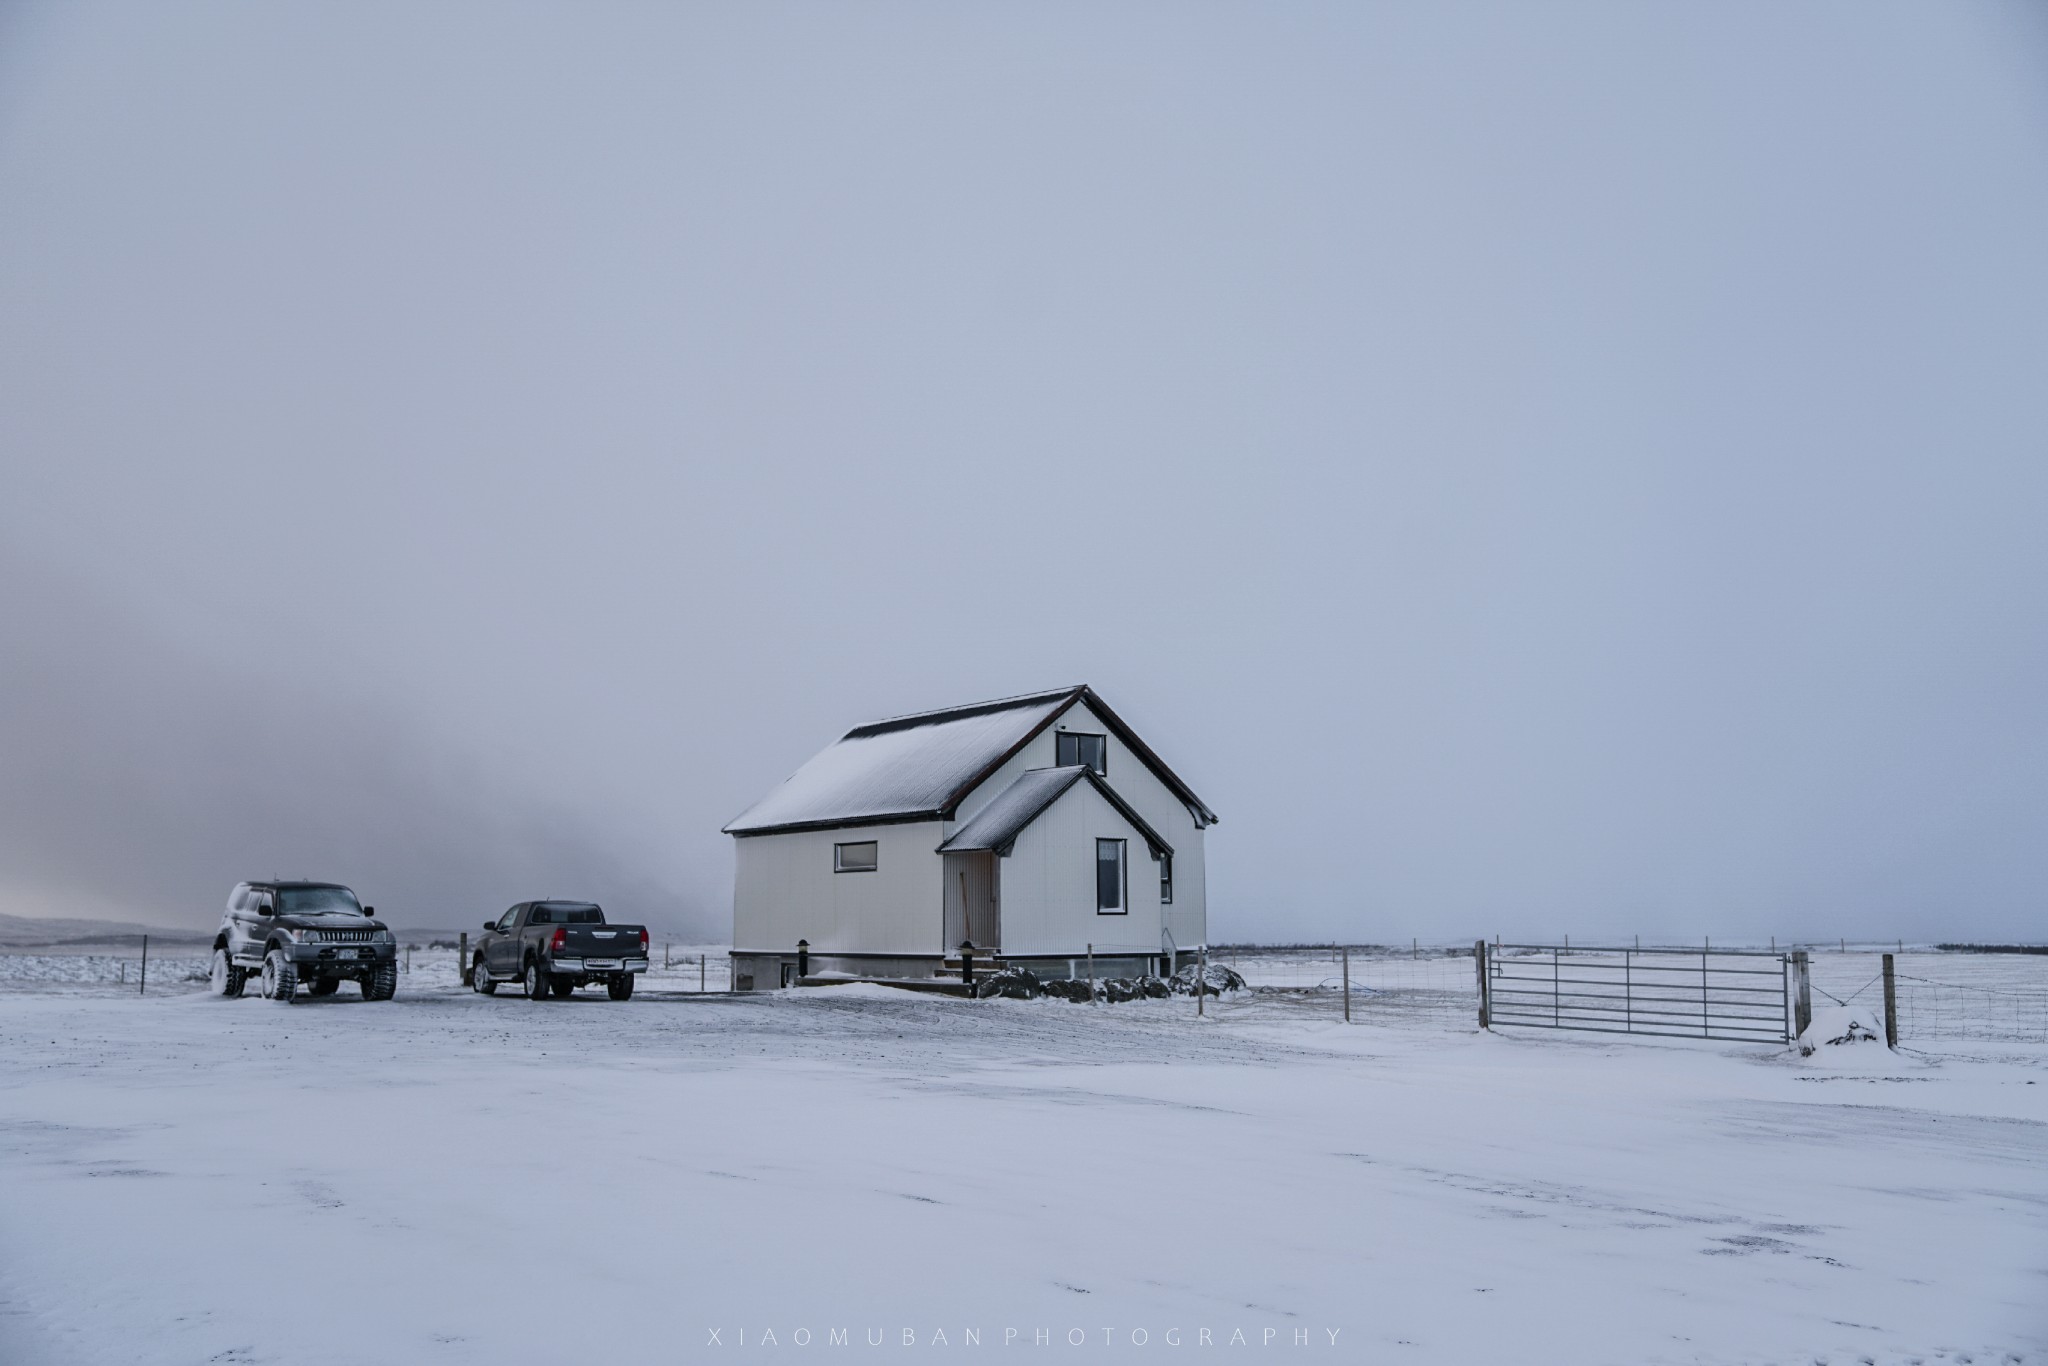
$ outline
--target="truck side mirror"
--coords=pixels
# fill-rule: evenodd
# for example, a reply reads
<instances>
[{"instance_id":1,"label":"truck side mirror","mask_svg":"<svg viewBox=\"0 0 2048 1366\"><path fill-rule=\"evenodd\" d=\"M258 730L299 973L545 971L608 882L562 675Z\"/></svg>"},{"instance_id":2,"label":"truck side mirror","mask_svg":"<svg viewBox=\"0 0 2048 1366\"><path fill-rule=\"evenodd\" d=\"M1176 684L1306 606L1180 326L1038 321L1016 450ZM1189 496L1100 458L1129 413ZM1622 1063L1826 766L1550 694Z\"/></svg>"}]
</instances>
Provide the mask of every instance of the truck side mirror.
<instances>
[{"instance_id":1,"label":"truck side mirror","mask_svg":"<svg viewBox=\"0 0 2048 1366\"><path fill-rule=\"evenodd\" d=\"M490 931L496 928L496 921L487 921L483 923L483 927L486 931Z\"/></svg>"},{"instance_id":2,"label":"truck side mirror","mask_svg":"<svg viewBox=\"0 0 2048 1366\"><path fill-rule=\"evenodd\" d=\"M376 909L372 906L364 906L361 911L365 917L374 917Z\"/></svg>"},{"instance_id":3,"label":"truck side mirror","mask_svg":"<svg viewBox=\"0 0 2048 1366\"><path fill-rule=\"evenodd\" d=\"M274 914L274 909L269 903L258 903L257 911L260 916L270 916Z\"/></svg>"}]
</instances>

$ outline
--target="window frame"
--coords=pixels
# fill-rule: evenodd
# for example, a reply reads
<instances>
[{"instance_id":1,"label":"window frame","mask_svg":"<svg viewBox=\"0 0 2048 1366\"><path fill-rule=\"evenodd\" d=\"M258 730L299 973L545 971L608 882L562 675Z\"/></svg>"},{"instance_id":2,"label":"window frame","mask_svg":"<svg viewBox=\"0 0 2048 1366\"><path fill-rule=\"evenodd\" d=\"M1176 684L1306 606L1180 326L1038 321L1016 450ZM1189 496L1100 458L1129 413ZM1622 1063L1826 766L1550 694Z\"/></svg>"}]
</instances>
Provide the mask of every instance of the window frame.
<instances>
[{"instance_id":1,"label":"window frame","mask_svg":"<svg viewBox=\"0 0 2048 1366\"><path fill-rule=\"evenodd\" d=\"M1106 733L1075 732L1062 729L1056 733L1055 746L1055 767L1077 766L1086 767L1097 776L1106 778L1109 753ZM1080 759L1078 752L1079 746L1075 746L1077 753L1072 764L1061 761L1060 749L1069 741L1095 740L1100 746L1101 767L1097 768Z\"/></svg>"},{"instance_id":2,"label":"window frame","mask_svg":"<svg viewBox=\"0 0 2048 1366\"><path fill-rule=\"evenodd\" d=\"M1171 852L1162 852L1158 857L1160 868L1160 899L1162 905L1173 905L1173 856Z\"/></svg>"},{"instance_id":3,"label":"window frame","mask_svg":"<svg viewBox=\"0 0 2048 1366\"><path fill-rule=\"evenodd\" d=\"M1130 914L1128 840L1121 838L1096 837L1095 880L1098 903L1096 910L1097 915L1126 915ZM1102 906L1102 888L1101 869L1103 864L1102 851L1104 845L1116 845L1120 903L1114 907Z\"/></svg>"},{"instance_id":4,"label":"window frame","mask_svg":"<svg viewBox=\"0 0 2048 1366\"><path fill-rule=\"evenodd\" d=\"M877 873L879 866L879 841L874 839L856 841L835 842L833 848L833 871L835 875L843 873ZM872 859L864 866L859 865L847 866L844 850L866 847L874 851Z\"/></svg>"}]
</instances>

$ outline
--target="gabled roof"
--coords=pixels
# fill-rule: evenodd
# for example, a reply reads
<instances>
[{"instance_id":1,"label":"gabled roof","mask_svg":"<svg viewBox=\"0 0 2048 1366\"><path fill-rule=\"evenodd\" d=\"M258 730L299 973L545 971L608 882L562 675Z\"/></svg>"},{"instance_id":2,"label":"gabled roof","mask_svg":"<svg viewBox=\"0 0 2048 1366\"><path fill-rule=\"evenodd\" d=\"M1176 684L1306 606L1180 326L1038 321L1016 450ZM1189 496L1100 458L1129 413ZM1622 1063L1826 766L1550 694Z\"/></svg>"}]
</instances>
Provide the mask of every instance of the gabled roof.
<instances>
[{"instance_id":1,"label":"gabled roof","mask_svg":"<svg viewBox=\"0 0 2048 1366\"><path fill-rule=\"evenodd\" d=\"M1214 823L1216 816L1088 687L1084 685L876 721L856 728L812 758L780 786L723 828L727 834L750 835L864 824L952 818L956 805L1077 701L1082 701L1187 805L1200 824Z\"/></svg>"},{"instance_id":2,"label":"gabled roof","mask_svg":"<svg viewBox=\"0 0 2048 1366\"><path fill-rule=\"evenodd\" d=\"M1155 856L1173 853L1171 846L1099 776L1083 765L1029 770L985 805L977 814L939 847L939 853L988 850L1007 855L1018 835L1077 783L1087 781L1143 836Z\"/></svg>"}]
</instances>

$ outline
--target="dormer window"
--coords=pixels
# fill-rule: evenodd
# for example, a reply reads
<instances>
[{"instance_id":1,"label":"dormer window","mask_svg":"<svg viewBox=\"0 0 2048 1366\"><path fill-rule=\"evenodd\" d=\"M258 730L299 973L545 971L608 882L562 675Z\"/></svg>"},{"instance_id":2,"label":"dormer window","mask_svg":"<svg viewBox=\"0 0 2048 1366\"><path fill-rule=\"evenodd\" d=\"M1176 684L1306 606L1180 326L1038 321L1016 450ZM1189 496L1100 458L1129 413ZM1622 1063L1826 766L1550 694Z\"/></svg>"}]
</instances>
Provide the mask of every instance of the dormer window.
<instances>
[{"instance_id":1,"label":"dormer window","mask_svg":"<svg viewBox=\"0 0 2048 1366\"><path fill-rule=\"evenodd\" d=\"M1099 776L1106 776L1106 735L1059 732L1056 743L1056 765L1060 767L1084 766Z\"/></svg>"}]
</instances>

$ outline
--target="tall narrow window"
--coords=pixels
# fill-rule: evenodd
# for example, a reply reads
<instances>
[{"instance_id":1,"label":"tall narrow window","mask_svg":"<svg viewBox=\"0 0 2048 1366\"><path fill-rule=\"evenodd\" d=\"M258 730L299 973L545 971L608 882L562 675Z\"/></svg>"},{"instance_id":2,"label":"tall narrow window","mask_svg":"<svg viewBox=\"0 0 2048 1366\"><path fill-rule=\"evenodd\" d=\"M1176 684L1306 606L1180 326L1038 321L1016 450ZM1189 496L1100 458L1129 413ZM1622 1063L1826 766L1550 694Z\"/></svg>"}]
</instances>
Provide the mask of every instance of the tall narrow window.
<instances>
[{"instance_id":1,"label":"tall narrow window","mask_svg":"<svg viewBox=\"0 0 2048 1366\"><path fill-rule=\"evenodd\" d=\"M1106 736L1061 732L1056 737L1056 765L1061 767L1086 766L1099 776L1106 776Z\"/></svg>"},{"instance_id":2,"label":"tall narrow window","mask_svg":"<svg viewBox=\"0 0 2048 1366\"><path fill-rule=\"evenodd\" d=\"M834 873L842 873L875 871L878 866L878 843L873 841L834 844Z\"/></svg>"},{"instance_id":3,"label":"tall narrow window","mask_svg":"<svg viewBox=\"0 0 2048 1366\"><path fill-rule=\"evenodd\" d=\"M1171 904L1173 900L1173 877L1172 854L1168 852L1159 856L1160 874L1160 899L1162 904Z\"/></svg>"},{"instance_id":4,"label":"tall narrow window","mask_svg":"<svg viewBox=\"0 0 2048 1366\"><path fill-rule=\"evenodd\" d=\"M1122 914L1126 912L1125 841L1120 839L1097 839L1097 882L1099 914Z\"/></svg>"}]
</instances>

